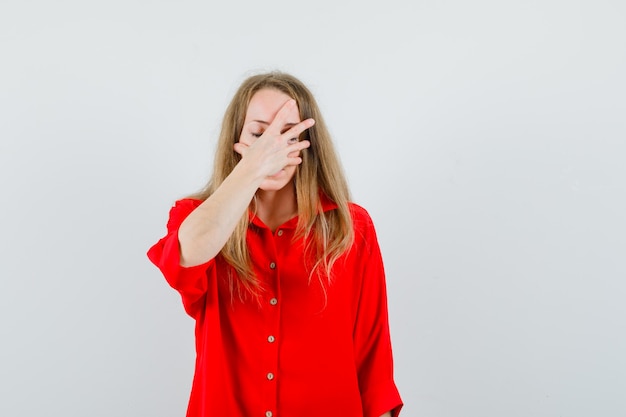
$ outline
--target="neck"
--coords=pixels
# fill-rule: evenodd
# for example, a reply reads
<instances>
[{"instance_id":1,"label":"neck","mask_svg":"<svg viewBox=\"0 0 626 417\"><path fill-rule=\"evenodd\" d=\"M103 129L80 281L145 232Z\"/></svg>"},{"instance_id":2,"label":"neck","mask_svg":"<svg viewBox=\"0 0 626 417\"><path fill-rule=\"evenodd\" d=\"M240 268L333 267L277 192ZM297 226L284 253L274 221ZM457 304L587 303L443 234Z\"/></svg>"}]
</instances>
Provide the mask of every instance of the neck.
<instances>
[{"instance_id":1,"label":"neck","mask_svg":"<svg viewBox=\"0 0 626 417\"><path fill-rule=\"evenodd\" d=\"M266 225L273 231L288 220L297 215L297 204L295 188L291 181L286 186L279 190L271 191L258 190L256 196L256 214L262 222Z\"/></svg>"}]
</instances>

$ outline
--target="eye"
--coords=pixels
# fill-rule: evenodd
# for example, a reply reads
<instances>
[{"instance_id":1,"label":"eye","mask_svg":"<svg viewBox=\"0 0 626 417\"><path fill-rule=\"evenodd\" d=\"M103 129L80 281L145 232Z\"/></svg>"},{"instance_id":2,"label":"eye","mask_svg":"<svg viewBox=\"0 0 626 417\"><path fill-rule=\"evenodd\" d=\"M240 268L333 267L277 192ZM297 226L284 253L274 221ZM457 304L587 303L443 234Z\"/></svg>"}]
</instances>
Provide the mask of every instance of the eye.
<instances>
[{"instance_id":1,"label":"eye","mask_svg":"<svg viewBox=\"0 0 626 417\"><path fill-rule=\"evenodd\" d=\"M252 136L256 138L259 138L263 133L263 132L259 133L251 133L251 137Z\"/></svg>"}]
</instances>

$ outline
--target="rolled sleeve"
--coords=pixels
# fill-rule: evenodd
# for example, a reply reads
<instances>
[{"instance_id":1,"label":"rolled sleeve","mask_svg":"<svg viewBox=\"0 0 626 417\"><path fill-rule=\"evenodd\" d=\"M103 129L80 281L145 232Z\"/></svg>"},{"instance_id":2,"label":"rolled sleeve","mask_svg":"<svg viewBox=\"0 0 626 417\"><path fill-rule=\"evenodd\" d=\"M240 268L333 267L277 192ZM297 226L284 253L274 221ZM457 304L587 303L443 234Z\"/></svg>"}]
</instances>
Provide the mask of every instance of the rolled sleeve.
<instances>
[{"instance_id":1,"label":"rolled sleeve","mask_svg":"<svg viewBox=\"0 0 626 417\"><path fill-rule=\"evenodd\" d=\"M398 390L393 380L387 380L371 388L366 392L362 394L362 402L365 417L379 417L388 411L392 411L392 417L397 417L399 414L403 404Z\"/></svg>"},{"instance_id":2,"label":"rolled sleeve","mask_svg":"<svg viewBox=\"0 0 626 417\"><path fill-rule=\"evenodd\" d=\"M149 249L147 255L151 262L161 271L169 285L180 293L186 311L190 316L195 317L198 311L198 306L204 298L208 287L207 272L215 262L214 258L202 264L189 267L180 266L180 250L178 236L178 230L182 221L202 202L199 200L185 199L179 201L171 208L167 227L168 233Z\"/></svg>"}]
</instances>

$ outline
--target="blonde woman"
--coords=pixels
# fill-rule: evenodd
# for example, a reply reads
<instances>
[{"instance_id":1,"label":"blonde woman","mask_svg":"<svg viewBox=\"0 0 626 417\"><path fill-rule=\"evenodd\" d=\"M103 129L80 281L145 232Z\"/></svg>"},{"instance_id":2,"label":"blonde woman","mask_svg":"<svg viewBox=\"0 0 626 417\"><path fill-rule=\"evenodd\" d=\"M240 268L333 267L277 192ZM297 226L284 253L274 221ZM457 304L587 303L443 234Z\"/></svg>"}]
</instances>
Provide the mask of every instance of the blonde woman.
<instances>
[{"instance_id":1,"label":"blonde woman","mask_svg":"<svg viewBox=\"0 0 626 417\"><path fill-rule=\"evenodd\" d=\"M187 416L272 417L363 417L397 416L403 404L394 382L383 264L372 221L364 209L350 202L348 187L330 137L312 93L297 79L287 74L277 72L249 77L239 88L225 113L211 180L201 193L176 202L170 212L166 235L149 250L148 257L161 270L169 284L181 294L184 308L196 323L196 365Z\"/></svg>"}]
</instances>

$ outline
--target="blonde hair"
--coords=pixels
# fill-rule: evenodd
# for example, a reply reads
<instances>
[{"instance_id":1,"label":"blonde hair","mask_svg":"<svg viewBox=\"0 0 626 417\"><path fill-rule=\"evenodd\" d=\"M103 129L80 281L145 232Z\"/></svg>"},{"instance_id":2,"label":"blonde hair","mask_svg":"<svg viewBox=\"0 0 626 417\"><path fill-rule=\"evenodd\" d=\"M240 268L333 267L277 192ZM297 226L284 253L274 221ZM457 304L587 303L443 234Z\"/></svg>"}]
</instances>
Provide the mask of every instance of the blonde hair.
<instances>
[{"instance_id":1,"label":"blonde hair","mask_svg":"<svg viewBox=\"0 0 626 417\"><path fill-rule=\"evenodd\" d=\"M300 140L310 140L311 146L300 154L303 160L296 170L295 179L298 219L295 238L304 237L308 243L306 249L314 259L309 278L316 272L323 285L322 275L330 282L332 266L342 254L350 248L354 235L348 203L350 196L348 185L328 131L313 95L303 83L291 75L279 71L250 76L242 83L228 106L223 119L215 157L212 176L203 190L190 197L205 200L215 192L241 159L240 155L233 150L233 146L240 138L249 102L255 93L263 89L275 89L296 100L302 121L312 117L316 124L301 134ZM246 241L246 235L249 224L249 214L245 213L219 254L233 268L238 278L230 277L231 290L236 287L241 297L243 288L258 296L261 286L254 273ZM322 211L321 192L338 206L336 210ZM254 199L250 207L254 209Z\"/></svg>"}]
</instances>

